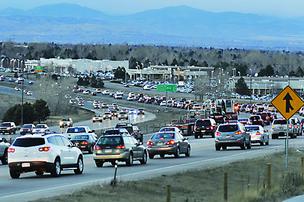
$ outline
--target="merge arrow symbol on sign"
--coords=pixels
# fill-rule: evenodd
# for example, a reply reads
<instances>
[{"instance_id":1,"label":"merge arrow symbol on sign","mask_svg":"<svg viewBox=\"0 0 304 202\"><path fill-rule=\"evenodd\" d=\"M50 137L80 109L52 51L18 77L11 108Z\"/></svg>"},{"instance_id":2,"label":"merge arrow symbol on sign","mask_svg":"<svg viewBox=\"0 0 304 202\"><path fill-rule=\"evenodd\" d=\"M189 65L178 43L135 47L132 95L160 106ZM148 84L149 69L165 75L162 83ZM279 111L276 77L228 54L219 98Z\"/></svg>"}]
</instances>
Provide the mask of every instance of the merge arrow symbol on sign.
<instances>
[{"instance_id":1,"label":"merge arrow symbol on sign","mask_svg":"<svg viewBox=\"0 0 304 202\"><path fill-rule=\"evenodd\" d=\"M294 109L291 104L291 100L293 100L289 93L287 93L283 99L284 100L286 101L286 111L285 109L286 113L288 113L292 110L294 110Z\"/></svg>"}]
</instances>

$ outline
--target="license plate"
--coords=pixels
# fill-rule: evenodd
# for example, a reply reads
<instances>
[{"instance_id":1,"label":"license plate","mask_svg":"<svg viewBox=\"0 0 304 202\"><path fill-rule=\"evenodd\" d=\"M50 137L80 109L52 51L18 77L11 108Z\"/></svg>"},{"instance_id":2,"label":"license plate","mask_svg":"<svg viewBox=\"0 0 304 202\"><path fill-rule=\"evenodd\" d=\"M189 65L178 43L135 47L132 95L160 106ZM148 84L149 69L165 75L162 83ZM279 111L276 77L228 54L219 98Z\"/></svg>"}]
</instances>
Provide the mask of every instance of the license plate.
<instances>
[{"instance_id":1,"label":"license plate","mask_svg":"<svg viewBox=\"0 0 304 202\"><path fill-rule=\"evenodd\" d=\"M30 163L23 163L20 165L24 168L30 167Z\"/></svg>"},{"instance_id":2,"label":"license plate","mask_svg":"<svg viewBox=\"0 0 304 202\"><path fill-rule=\"evenodd\" d=\"M224 137L227 139L232 138L230 137L232 136L228 135Z\"/></svg>"},{"instance_id":3,"label":"license plate","mask_svg":"<svg viewBox=\"0 0 304 202\"><path fill-rule=\"evenodd\" d=\"M86 146L80 146L80 148L86 148Z\"/></svg>"},{"instance_id":4,"label":"license plate","mask_svg":"<svg viewBox=\"0 0 304 202\"><path fill-rule=\"evenodd\" d=\"M104 152L107 153L111 153L112 151L112 149L105 149Z\"/></svg>"},{"instance_id":5,"label":"license plate","mask_svg":"<svg viewBox=\"0 0 304 202\"><path fill-rule=\"evenodd\" d=\"M161 146L162 145L164 144L162 143L157 143L157 145Z\"/></svg>"},{"instance_id":6,"label":"license plate","mask_svg":"<svg viewBox=\"0 0 304 202\"><path fill-rule=\"evenodd\" d=\"M204 132L202 133L207 132L205 130L201 130L201 132Z\"/></svg>"}]
</instances>

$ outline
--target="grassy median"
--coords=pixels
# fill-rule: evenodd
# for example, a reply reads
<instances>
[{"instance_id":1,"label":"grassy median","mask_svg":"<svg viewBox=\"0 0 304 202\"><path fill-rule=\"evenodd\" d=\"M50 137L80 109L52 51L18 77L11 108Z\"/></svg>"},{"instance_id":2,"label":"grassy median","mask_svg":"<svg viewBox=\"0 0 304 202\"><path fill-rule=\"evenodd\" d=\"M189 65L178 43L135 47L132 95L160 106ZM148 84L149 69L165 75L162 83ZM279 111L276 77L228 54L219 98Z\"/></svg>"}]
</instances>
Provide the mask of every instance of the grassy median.
<instances>
[{"instance_id":1,"label":"grassy median","mask_svg":"<svg viewBox=\"0 0 304 202\"><path fill-rule=\"evenodd\" d=\"M142 201L166 201L167 196L166 191L167 185L171 185L171 201L189 201L187 202L204 201L213 202L224 201L224 173L227 172L228 178L228 201L256 202L259 201L281 201L287 198L304 192L303 168L301 166L301 158L304 157L304 151L299 151L291 150L289 154L289 169L285 171L284 164L284 153L279 153L250 160L227 164L226 166L211 168L204 170L194 170L182 173L153 178L140 181L128 182L119 182L114 188L110 185L98 186L92 186L71 194L45 199L37 200L47 202L92 201L116 201L120 202L127 201L137 202ZM271 181L268 180L268 164L271 164Z\"/></svg>"}]
</instances>

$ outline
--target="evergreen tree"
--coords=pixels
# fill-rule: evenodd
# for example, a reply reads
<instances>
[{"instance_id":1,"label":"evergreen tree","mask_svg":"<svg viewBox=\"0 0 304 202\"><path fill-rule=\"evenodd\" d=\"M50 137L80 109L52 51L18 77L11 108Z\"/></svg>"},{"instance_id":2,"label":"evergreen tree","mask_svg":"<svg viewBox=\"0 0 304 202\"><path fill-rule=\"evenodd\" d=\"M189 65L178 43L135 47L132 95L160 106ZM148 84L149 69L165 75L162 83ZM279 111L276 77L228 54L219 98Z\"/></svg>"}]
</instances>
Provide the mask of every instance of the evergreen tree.
<instances>
[{"instance_id":1,"label":"evergreen tree","mask_svg":"<svg viewBox=\"0 0 304 202\"><path fill-rule=\"evenodd\" d=\"M235 92L241 95L251 95L251 92L246 83L243 77L241 77L237 82L235 85Z\"/></svg>"}]
</instances>

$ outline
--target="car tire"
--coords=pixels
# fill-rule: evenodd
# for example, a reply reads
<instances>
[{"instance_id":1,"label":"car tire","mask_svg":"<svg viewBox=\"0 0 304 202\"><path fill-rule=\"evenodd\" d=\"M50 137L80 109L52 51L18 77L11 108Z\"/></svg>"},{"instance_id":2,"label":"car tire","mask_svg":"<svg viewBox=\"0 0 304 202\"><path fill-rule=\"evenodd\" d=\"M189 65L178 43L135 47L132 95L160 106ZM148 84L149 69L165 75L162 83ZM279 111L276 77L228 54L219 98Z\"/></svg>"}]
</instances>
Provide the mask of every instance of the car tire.
<instances>
[{"instance_id":1,"label":"car tire","mask_svg":"<svg viewBox=\"0 0 304 202\"><path fill-rule=\"evenodd\" d=\"M262 140L260 143L260 146L264 146L264 142ZM265 143L266 143L266 142L265 141Z\"/></svg>"},{"instance_id":2,"label":"car tire","mask_svg":"<svg viewBox=\"0 0 304 202\"><path fill-rule=\"evenodd\" d=\"M77 165L77 169L74 169L74 173L77 175L79 175L83 173L84 167L83 159L81 156L78 158Z\"/></svg>"},{"instance_id":3,"label":"car tire","mask_svg":"<svg viewBox=\"0 0 304 202\"><path fill-rule=\"evenodd\" d=\"M195 135L195 139L198 139L198 135Z\"/></svg>"},{"instance_id":4,"label":"car tire","mask_svg":"<svg viewBox=\"0 0 304 202\"><path fill-rule=\"evenodd\" d=\"M59 177L61 174L61 166L60 159L58 158L56 158L54 163L53 166L52 170L51 171L51 176L55 177Z\"/></svg>"},{"instance_id":5,"label":"car tire","mask_svg":"<svg viewBox=\"0 0 304 202\"><path fill-rule=\"evenodd\" d=\"M134 154L130 153L129 157L126 162L127 167L128 166L132 166L133 164L133 155Z\"/></svg>"},{"instance_id":6,"label":"car tire","mask_svg":"<svg viewBox=\"0 0 304 202\"><path fill-rule=\"evenodd\" d=\"M179 158L180 154L180 149L178 147L174 155L175 158Z\"/></svg>"},{"instance_id":7,"label":"car tire","mask_svg":"<svg viewBox=\"0 0 304 202\"><path fill-rule=\"evenodd\" d=\"M154 155L153 154L149 154L149 159L153 159L154 157Z\"/></svg>"},{"instance_id":8,"label":"car tire","mask_svg":"<svg viewBox=\"0 0 304 202\"><path fill-rule=\"evenodd\" d=\"M240 148L243 150L247 149L246 148L245 141L241 146L240 144Z\"/></svg>"},{"instance_id":9,"label":"car tire","mask_svg":"<svg viewBox=\"0 0 304 202\"><path fill-rule=\"evenodd\" d=\"M220 151L221 146L217 145L215 145L215 147L216 151Z\"/></svg>"},{"instance_id":10,"label":"car tire","mask_svg":"<svg viewBox=\"0 0 304 202\"><path fill-rule=\"evenodd\" d=\"M249 142L246 146L247 149L251 149L251 142Z\"/></svg>"},{"instance_id":11,"label":"car tire","mask_svg":"<svg viewBox=\"0 0 304 202\"><path fill-rule=\"evenodd\" d=\"M144 151L142 159L140 161L141 164L143 165L147 163L147 153L148 152Z\"/></svg>"},{"instance_id":12,"label":"car tire","mask_svg":"<svg viewBox=\"0 0 304 202\"><path fill-rule=\"evenodd\" d=\"M103 167L104 162L99 160L95 160L95 165L98 167Z\"/></svg>"},{"instance_id":13,"label":"car tire","mask_svg":"<svg viewBox=\"0 0 304 202\"><path fill-rule=\"evenodd\" d=\"M189 145L185 154L186 157L190 157L191 149Z\"/></svg>"},{"instance_id":14,"label":"car tire","mask_svg":"<svg viewBox=\"0 0 304 202\"><path fill-rule=\"evenodd\" d=\"M223 151L224 150L227 150L227 146L222 146Z\"/></svg>"},{"instance_id":15,"label":"car tire","mask_svg":"<svg viewBox=\"0 0 304 202\"><path fill-rule=\"evenodd\" d=\"M10 169L9 171L10 173L10 177L13 179L18 179L20 177L20 173L14 170Z\"/></svg>"},{"instance_id":16,"label":"car tire","mask_svg":"<svg viewBox=\"0 0 304 202\"><path fill-rule=\"evenodd\" d=\"M44 172L40 170L41 171L35 171L35 174L38 176L43 176Z\"/></svg>"},{"instance_id":17,"label":"car tire","mask_svg":"<svg viewBox=\"0 0 304 202\"><path fill-rule=\"evenodd\" d=\"M92 154L93 152L93 146L91 146L88 151L89 154Z\"/></svg>"},{"instance_id":18,"label":"car tire","mask_svg":"<svg viewBox=\"0 0 304 202\"><path fill-rule=\"evenodd\" d=\"M269 139L266 143L265 141L265 145L269 145Z\"/></svg>"},{"instance_id":19,"label":"car tire","mask_svg":"<svg viewBox=\"0 0 304 202\"><path fill-rule=\"evenodd\" d=\"M160 154L160 158L164 158L165 156L165 154Z\"/></svg>"},{"instance_id":20,"label":"car tire","mask_svg":"<svg viewBox=\"0 0 304 202\"><path fill-rule=\"evenodd\" d=\"M7 165L8 163L8 153L6 149L3 156L1 159L2 165Z\"/></svg>"},{"instance_id":21,"label":"car tire","mask_svg":"<svg viewBox=\"0 0 304 202\"><path fill-rule=\"evenodd\" d=\"M272 139L278 139L278 136L276 135L272 135Z\"/></svg>"}]
</instances>

